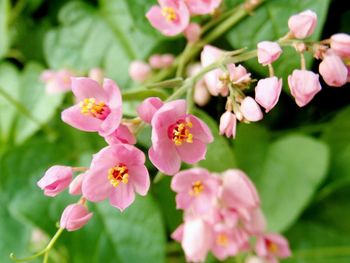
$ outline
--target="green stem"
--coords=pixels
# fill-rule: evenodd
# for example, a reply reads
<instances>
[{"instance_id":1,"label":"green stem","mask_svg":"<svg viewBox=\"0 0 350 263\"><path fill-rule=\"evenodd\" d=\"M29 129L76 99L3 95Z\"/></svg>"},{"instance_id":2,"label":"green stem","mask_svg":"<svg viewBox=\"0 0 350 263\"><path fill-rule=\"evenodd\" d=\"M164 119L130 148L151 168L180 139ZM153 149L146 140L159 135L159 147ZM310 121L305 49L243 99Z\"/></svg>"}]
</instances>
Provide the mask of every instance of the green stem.
<instances>
[{"instance_id":1,"label":"green stem","mask_svg":"<svg viewBox=\"0 0 350 263\"><path fill-rule=\"evenodd\" d=\"M346 256L350 255L350 247L324 247L320 248L306 249L295 251L294 250L293 257L302 258L321 258L333 256Z\"/></svg>"},{"instance_id":2,"label":"green stem","mask_svg":"<svg viewBox=\"0 0 350 263\"><path fill-rule=\"evenodd\" d=\"M13 7L11 11L11 15L9 19L9 24L10 26L13 25L16 20L20 15L24 8L26 4L27 0L19 0L14 7Z\"/></svg>"},{"instance_id":3,"label":"green stem","mask_svg":"<svg viewBox=\"0 0 350 263\"><path fill-rule=\"evenodd\" d=\"M30 120L36 124L44 130L52 137L54 137L56 133L47 126L40 121L35 117L34 117L28 109L15 99L1 87L0 88L0 95L4 98L11 104L22 114Z\"/></svg>"},{"instance_id":4,"label":"green stem","mask_svg":"<svg viewBox=\"0 0 350 263\"><path fill-rule=\"evenodd\" d=\"M147 89L162 88L172 88L180 86L183 84L183 78L181 77L177 77L175 78L159 82L146 84L142 87Z\"/></svg>"}]
</instances>

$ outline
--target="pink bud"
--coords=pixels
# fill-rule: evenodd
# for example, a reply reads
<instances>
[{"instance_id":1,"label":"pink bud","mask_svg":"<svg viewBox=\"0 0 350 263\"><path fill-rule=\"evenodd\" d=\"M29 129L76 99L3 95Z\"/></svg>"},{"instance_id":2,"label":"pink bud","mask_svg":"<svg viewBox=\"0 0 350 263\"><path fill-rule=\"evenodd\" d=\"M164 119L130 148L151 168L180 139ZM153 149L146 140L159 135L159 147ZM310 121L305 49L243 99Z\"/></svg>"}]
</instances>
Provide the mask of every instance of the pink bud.
<instances>
[{"instance_id":1,"label":"pink bud","mask_svg":"<svg viewBox=\"0 0 350 263\"><path fill-rule=\"evenodd\" d=\"M310 10L307 10L290 17L288 21L288 25L290 30L296 38L301 39L305 38L309 36L313 33L317 23L317 17L316 13Z\"/></svg>"},{"instance_id":2,"label":"pink bud","mask_svg":"<svg viewBox=\"0 0 350 263\"><path fill-rule=\"evenodd\" d=\"M104 77L104 73L102 69L98 68L94 68L90 70L88 76L90 78L101 84L103 83Z\"/></svg>"},{"instance_id":3,"label":"pink bud","mask_svg":"<svg viewBox=\"0 0 350 263\"><path fill-rule=\"evenodd\" d=\"M277 77L269 77L271 78L267 78L259 80L255 89L255 99L260 105L266 109L265 111L266 113L270 111L277 103L282 89L282 79L278 79Z\"/></svg>"},{"instance_id":4,"label":"pink bud","mask_svg":"<svg viewBox=\"0 0 350 263\"><path fill-rule=\"evenodd\" d=\"M248 72L244 66L240 65L236 66L235 64L231 64L227 65L230 74L230 78L232 82L232 83L237 85L243 83L249 83L251 80L250 75L251 77L251 73Z\"/></svg>"},{"instance_id":5,"label":"pink bud","mask_svg":"<svg viewBox=\"0 0 350 263\"><path fill-rule=\"evenodd\" d=\"M69 193L72 195L81 195L82 193L81 188L83 180L85 174L78 174L80 175L76 176L70 184L69 187Z\"/></svg>"},{"instance_id":6,"label":"pink bud","mask_svg":"<svg viewBox=\"0 0 350 263\"><path fill-rule=\"evenodd\" d=\"M242 101L240 109L245 119L249 121L254 122L261 120L263 117L262 111L261 110L259 106L254 99L248 96Z\"/></svg>"},{"instance_id":7,"label":"pink bud","mask_svg":"<svg viewBox=\"0 0 350 263\"><path fill-rule=\"evenodd\" d=\"M151 74L151 70L150 66L146 63L142 61L134 61L130 64L129 69L129 74L131 78L135 81L140 83L144 82L147 78L149 78Z\"/></svg>"},{"instance_id":8,"label":"pink bud","mask_svg":"<svg viewBox=\"0 0 350 263\"><path fill-rule=\"evenodd\" d=\"M220 131L220 135L221 135L225 134L228 138L232 136L234 139L236 135L236 117L232 112L228 111L227 111L221 116L220 121L219 129Z\"/></svg>"},{"instance_id":9,"label":"pink bud","mask_svg":"<svg viewBox=\"0 0 350 263\"><path fill-rule=\"evenodd\" d=\"M210 93L209 93L208 89L205 84L204 81L201 80L197 82L194 88L194 101L197 105L202 106L206 105L209 101L211 97Z\"/></svg>"},{"instance_id":10,"label":"pink bud","mask_svg":"<svg viewBox=\"0 0 350 263\"><path fill-rule=\"evenodd\" d=\"M330 44L331 49L335 51L338 55L345 58L350 57L350 35L343 33L340 33L332 35L331 39Z\"/></svg>"},{"instance_id":11,"label":"pink bud","mask_svg":"<svg viewBox=\"0 0 350 263\"><path fill-rule=\"evenodd\" d=\"M123 124L121 124L114 132L104 137L104 138L109 145L117 144L121 143L128 144L132 144L132 145L136 143L136 139L134 135L130 130L129 127Z\"/></svg>"},{"instance_id":12,"label":"pink bud","mask_svg":"<svg viewBox=\"0 0 350 263\"><path fill-rule=\"evenodd\" d=\"M89 221L93 214L94 213L89 213L87 209L84 205L80 204L72 204L68 206L67 206L63 212L61 218L60 223L60 227L63 228L67 229L67 231L73 231L77 230L81 228Z\"/></svg>"},{"instance_id":13,"label":"pink bud","mask_svg":"<svg viewBox=\"0 0 350 263\"><path fill-rule=\"evenodd\" d=\"M291 93L294 97L298 106L302 107L309 103L317 93L321 90L321 86L319 80L319 75L312 72L313 71L301 70L294 70L292 74L288 78L288 82Z\"/></svg>"},{"instance_id":14,"label":"pink bud","mask_svg":"<svg viewBox=\"0 0 350 263\"><path fill-rule=\"evenodd\" d=\"M159 98L155 97L150 97L146 99L137 107L137 112L139 116L143 121L147 123L151 123L153 116L158 109L163 105L163 103Z\"/></svg>"},{"instance_id":15,"label":"pink bud","mask_svg":"<svg viewBox=\"0 0 350 263\"><path fill-rule=\"evenodd\" d=\"M156 69L160 69L169 67L173 64L174 60L174 56L171 54L162 54L164 55L158 54L153 54L149 59L149 63L152 68Z\"/></svg>"},{"instance_id":16,"label":"pink bud","mask_svg":"<svg viewBox=\"0 0 350 263\"><path fill-rule=\"evenodd\" d=\"M264 65L270 64L279 58L282 52L282 50L279 45L278 43L274 42L267 41L263 41L263 42L258 43L257 48L258 46L257 56L258 54L258 62L263 65L266 66Z\"/></svg>"},{"instance_id":17,"label":"pink bud","mask_svg":"<svg viewBox=\"0 0 350 263\"><path fill-rule=\"evenodd\" d=\"M194 43L199 40L201 32L201 28L199 24L195 23L190 23L186 29L185 28L184 35L188 41L188 42L193 43Z\"/></svg>"},{"instance_id":18,"label":"pink bud","mask_svg":"<svg viewBox=\"0 0 350 263\"><path fill-rule=\"evenodd\" d=\"M174 55L170 54L164 54L161 56L162 64L162 68L167 68L171 66L173 64L174 60Z\"/></svg>"},{"instance_id":19,"label":"pink bud","mask_svg":"<svg viewBox=\"0 0 350 263\"><path fill-rule=\"evenodd\" d=\"M337 87L343 86L347 81L347 78L348 72L347 68L340 57L334 54L328 52L324 57L323 61L319 64L319 72L323 78L326 83L330 86Z\"/></svg>"},{"instance_id":20,"label":"pink bud","mask_svg":"<svg viewBox=\"0 0 350 263\"><path fill-rule=\"evenodd\" d=\"M37 185L43 190L45 195L53 197L55 196L66 189L69 185L72 179L73 172L72 167L55 165L48 169L43 177L38 181Z\"/></svg>"}]
</instances>

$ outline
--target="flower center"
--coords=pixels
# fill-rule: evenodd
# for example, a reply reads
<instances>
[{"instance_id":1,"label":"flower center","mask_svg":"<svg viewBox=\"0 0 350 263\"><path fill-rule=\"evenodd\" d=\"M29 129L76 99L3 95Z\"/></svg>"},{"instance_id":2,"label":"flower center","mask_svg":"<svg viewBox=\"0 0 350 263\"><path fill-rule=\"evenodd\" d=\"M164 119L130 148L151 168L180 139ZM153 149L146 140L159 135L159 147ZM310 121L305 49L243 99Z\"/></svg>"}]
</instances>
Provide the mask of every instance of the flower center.
<instances>
[{"instance_id":1,"label":"flower center","mask_svg":"<svg viewBox=\"0 0 350 263\"><path fill-rule=\"evenodd\" d=\"M172 22L176 20L177 20L177 14L176 14L174 9L171 7L163 7L161 12L164 17L165 17L167 21L172 21Z\"/></svg>"},{"instance_id":2,"label":"flower center","mask_svg":"<svg viewBox=\"0 0 350 263\"><path fill-rule=\"evenodd\" d=\"M128 171L128 169L126 165L121 163L113 167L108 170L108 178L113 187L117 187L119 184L121 182L127 185L129 176Z\"/></svg>"},{"instance_id":3,"label":"flower center","mask_svg":"<svg viewBox=\"0 0 350 263\"><path fill-rule=\"evenodd\" d=\"M277 252L278 252L278 246L274 243L270 241L267 241L267 247L268 251L272 253L273 254Z\"/></svg>"},{"instance_id":4,"label":"flower center","mask_svg":"<svg viewBox=\"0 0 350 263\"><path fill-rule=\"evenodd\" d=\"M192 124L187 118L186 121L182 120L177 121L176 124L170 126L169 129L169 135L170 139L172 139L175 144L175 145L180 146L184 141L188 143L192 143L193 141L193 136L190 132L190 128L192 127Z\"/></svg>"},{"instance_id":5,"label":"flower center","mask_svg":"<svg viewBox=\"0 0 350 263\"><path fill-rule=\"evenodd\" d=\"M81 112L82 114L90 116L103 120L107 117L110 112L110 110L108 106L102 101L101 102L97 102L95 98L87 98L85 99L79 103L80 109L81 107Z\"/></svg>"},{"instance_id":6,"label":"flower center","mask_svg":"<svg viewBox=\"0 0 350 263\"><path fill-rule=\"evenodd\" d=\"M226 247L228 244L228 238L226 234L221 233L221 234L218 235L216 239L216 242L218 245Z\"/></svg>"},{"instance_id":7,"label":"flower center","mask_svg":"<svg viewBox=\"0 0 350 263\"><path fill-rule=\"evenodd\" d=\"M195 181L192 185L191 189L190 194L191 195L196 197L199 196L204 189L204 187L201 181Z\"/></svg>"}]
</instances>

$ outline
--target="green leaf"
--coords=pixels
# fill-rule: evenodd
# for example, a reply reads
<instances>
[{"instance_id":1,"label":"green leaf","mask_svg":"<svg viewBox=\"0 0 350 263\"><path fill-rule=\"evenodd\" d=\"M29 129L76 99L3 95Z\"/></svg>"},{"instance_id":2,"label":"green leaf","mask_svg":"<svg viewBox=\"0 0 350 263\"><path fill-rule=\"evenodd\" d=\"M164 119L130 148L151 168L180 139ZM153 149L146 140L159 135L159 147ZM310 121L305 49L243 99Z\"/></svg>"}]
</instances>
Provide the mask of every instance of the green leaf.
<instances>
[{"instance_id":1,"label":"green leaf","mask_svg":"<svg viewBox=\"0 0 350 263\"><path fill-rule=\"evenodd\" d=\"M4 57L7 53L9 48L10 42L8 28L8 24L10 12L10 1L8 0L0 0L0 58Z\"/></svg>"},{"instance_id":2,"label":"green leaf","mask_svg":"<svg viewBox=\"0 0 350 263\"><path fill-rule=\"evenodd\" d=\"M262 174L258 181L258 188L262 201L262 207L267 219L270 230L277 231L282 231L288 228L298 217L308 204L316 190L325 177L328 169L329 155L328 149L325 144L310 137L301 135L289 135L278 140L271 145L267 153L266 161L262 169Z\"/></svg>"},{"instance_id":3,"label":"green leaf","mask_svg":"<svg viewBox=\"0 0 350 263\"><path fill-rule=\"evenodd\" d=\"M215 172L221 172L225 170L233 168L237 166L235 156L232 147L229 143L227 139L219 134L218 125L211 117L202 111L196 108L195 113L196 117L197 116L207 124L211 130L214 138L214 141L207 146L207 150L206 159L199 162L199 166L206 168L210 171Z\"/></svg>"},{"instance_id":4,"label":"green leaf","mask_svg":"<svg viewBox=\"0 0 350 263\"><path fill-rule=\"evenodd\" d=\"M282 1L276 0L267 0L264 4L255 11L254 10L253 16L246 19L239 24L230 31L227 36L228 40L232 46L237 49L243 47L247 47L251 49L256 49L256 45L261 41L268 40L273 41L278 39L284 35L289 31L288 26L288 18L292 15L305 10L310 9L317 13L318 19L317 27L314 33L310 38L312 40L319 40L326 17L330 0L286 0ZM291 74L293 69L300 68L300 59L296 51L291 48L285 48L280 58L273 64L276 75L282 77L286 80L287 75ZM256 72L262 75L267 75L268 72L266 68L258 64L256 59L247 62L247 65ZM309 56L307 60L307 67L311 67L311 56Z\"/></svg>"},{"instance_id":5,"label":"green leaf","mask_svg":"<svg viewBox=\"0 0 350 263\"><path fill-rule=\"evenodd\" d=\"M50 67L55 68L60 68L65 67L74 69L82 72L86 72L93 67L100 67L105 69L107 76L114 79L123 87L126 85L129 79L128 74L128 65L132 60L144 58L152 49L156 44L159 39L144 32L135 25L127 0L115 0L111 1L102 1L99 11L86 3L78 2L70 2L62 8L59 14L59 19L61 26L57 29L50 31L47 35L45 43L45 54ZM144 14L139 14L140 17L144 17ZM135 12L140 9L136 9L132 12Z\"/></svg>"}]
</instances>

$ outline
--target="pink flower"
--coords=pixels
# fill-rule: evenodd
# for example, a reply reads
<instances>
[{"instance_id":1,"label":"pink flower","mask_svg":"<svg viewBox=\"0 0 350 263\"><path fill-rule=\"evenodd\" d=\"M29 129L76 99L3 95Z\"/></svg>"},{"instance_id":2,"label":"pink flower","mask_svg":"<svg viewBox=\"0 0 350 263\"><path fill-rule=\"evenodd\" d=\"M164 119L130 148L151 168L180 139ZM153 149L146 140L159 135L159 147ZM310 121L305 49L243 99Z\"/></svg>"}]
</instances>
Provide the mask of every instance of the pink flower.
<instances>
[{"instance_id":1,"label":"pink flower","mask_svg":"<svg viewBox=\"0 0 350 263\"><path fill-rule=\"evenodd\" d=\"M194 101L197 105L202 106L206 105L209 102L210 98L211 97L205 82L203 79L199 79L201 80L197 81L194 87L194 96L193 94ZM201 64L200 63L197 63L190 65L187 70L187 74L190 76L193 76L199 73L202 68Z\"/></svg>"},{"instance_id":2,"label":"pink flower","mask_svg":"<svg viewBox=\"0 0 350 263\"><path fill-rule=\"evenodd\" d=\"M321 86L319 82L319 75L307 70L294 70L292 75L288 76L288 82L291 93L294 97L298 106L302 107L309 103L317 93L321 90Z\"/></svg>"},{"instance_id":3,"label":"pink flower","mask_svg":"<svg viewBox=\"0 0 350 263\"><path fill-rule=\"evenodd\" d=\"M135 82L141 83L148 79L150 77L151 73L151 67L146 63L142 61L134 61L130 64L129 69L129 74L132 80L137 81Z\"/></svg>"},{"instance_id":4,"label":"pink flower","mask_svg":"<svg viewBox=\"0 0 350 263\"><path fill-rule=\"evenodd\" d=\"M130 205L135 200L135 191L143 196L146 195L149 189L150 183L148 172L144 164L145 160L145 156L142 151L131 145L123 144L114 144L106 147L96 154L94 156L90 169L86 172L82 187L83 196L87 199L93 202L99 202L109 197L111 205L122 211Z\"/></svg>"},{"instance_id":5,"label":"pink flower","mask_svg":"<svg viewBox=\"0 0 350 263\"><path fill-rule=\"evenodd\" d=\"M288 25L290 30L296 38L301 39L305 38L309 36L313 33L317 23L317 17L316 13L310 10L307 10L290 17L288 21Z\"/></svg>"},{"instance_id":6,"label":"pink flower","mask_svg":"<svg viewBox=\"0 0 350 263\"><path fill-rule=\"evenodd\" d=\"M69 185L69 193L72 195L81 195L82 193L82 189L81 191L82 184L85 174L83 173L84 174L80 174L74 178L72 182Z\"/></svg>"},{"instance_id":7,"label":"pink flower","mask_svg":"<svg viewBox=\"0 0 350 263\"><path fill-rule=\"evenodd\" d=\"M236 169L226 170L222 175L223 184L222 187L222 201L229 207L237 209L238 208L244 208L253 209L257 208L260 204L260 200L258 194L254 185L251 181L245 174L245 173L240 170Z\"/></svg>"},{"instance_id":8,"label":"pink flower","mask_svg":"<svg viewBox=\"0 0 350 263\"><path fill-rule=\"evenodd\" d=\"M246 243L249 237L243 230L237 228L233 229L222 227L216 227L214 234L214 241L211 250L215 256L220 260L224 260L228 257L237 255L239 252L242 245Z\"/></svg>"},{"instance_id":9,"label":"pink flower","mask_svg":"<svg viewBox=\"0 0 350 263\"><path fill-rule=\"evenodd\" d=\"M291 256L291 252L289 248L288 241L282 236L278 234L270 233L271 234L266 234L258 237L255 248L257 255L266 259L270 262L272 263L277 262L277 258L286 258Z\"/></svg>"},{"instance_id":10,"label":"pink flower","mask_svg":"<svg viewBox=\"0 0 350 263\"><path fill-rule=\"evenodd\" d=\"M212 245L213 239L213 234L211 226L207 223L199 218L186 218L184 224L179 226L172 235L172 238L180 242L181 242L187 261L192 262L204 262L205 259Z\"/></svg>"},{"instance_id":11,"label":"pink flower","mask_svg":"<svg viewBox=\"0 0 350 263\"><path fill-rule=\"evenodd\" d=\"M71 204L65 208L62 214L60 222L60 227L63 228L67 229L69 231L74 231L79 229L83 227L89 221L93 214L94 213L89 213L87 209L84 205L80 204Z\"/></svg>"},{"instance_id":12,"label":"pink flower","mask_svg":"<svg viewBox=\"0 0 350 263\"><path fill-rule=\"evenodd\" d=\"M242 114L245 119L249 121L254 122L261 120L263 118L263 114L259 106L254 99L248 96L241 102L241 107L240 109Z\"/></svg>"},{"instance_id":13,"label":"pink flower","mask_svg":"<svg viewBox=\"0 0 350 263\"><path fill-rule=\"evenodd\" d=\"M61 93L71 90L71 78L74 77L74 74L68 70L64 69L58 71L48 70L43 71L40 77L40 78L46 85L46 93L50 94Z\"/></svg>"},{"instance_id":14,"label":"pink flower","mask_svg":"<svg viewBox=\"0 0 350 263\"><path fill-rule=\"evenodd\" d=\"M236 117L232 112L228 111L226 111L220 118L220 124L219 128L220 132L220 135L224 135L225 134L228 138L232 136L234 139L236 135L236 121L237 123Z\"/></svg>"},{"instance_id":15,"label":"pink flower","mask_svg":"<svg viewBox=\"0 0 350 263\"><path fill-rule=\"evenodd\" d=\"M174 59L174 55L170 54L153 54L149 59L149 63L152 68L157 69L167 68L171 66L173 64L175 57Z\"/></svg>"},{"instance_id":16,"label":"pink flower","mask_svg":"<svg viewBox=\"0 0 350 263\"><path fill-rule=\"evenodd\" d=\"M259 208L258 208L251 211L250 212L250 216L248 220L245 220L245 228L248 232L249 233L255 235L261 235L266 229L266 220L264 215L261 209Z\"/></svg>"},{"instance_id":17,"label":"pink flower","mask_svg":"<svg viewBox=\"0 0 350 263\"><path fill-rule=\"evenodd\" d=\"M238 85L245 85L245 84L250 82L251 80L250 75L251 77L251 73L248 73L245 67L241 65L236 66L235 64L230 64L229 63L228 68L230 75L230 80L231 80L233 84Z\"/></svg>"},{"instance_id":18,"label":"pink flower","mask_svg":"<svg viewBox=\"0 0 350 263\"><path fill-rule=\"evenodd\" d=\"M152 121L152 146L149 151L149 156L152 163L162 172L171 176L180 170L181 160L187 163L193 164L205 158L206 150L206 144L213 141L213 137L210 130L206 124L196 117L186 113L186 100L177 100L164 104L154 115Z\"/></svg>"},{"instance_id":19,"label":"pink flower","mask_svg":"<svg viewBox=\"0 0 350 263\"><path fill-rule=\"evenodd\" d=\"M134 135L131 132L128 127L122 124L113 132L113 133L104 137L104 138L109 145L122 143L127 144L136 144L136 139Z\"/></svg>"},{"instance_id":20,"label":"pink flower","mask_svg":"<svg viewBox=\"0 0 350 263\"><path fill-rule=\"evenodd\" d=\"M184 31L184 35L186 38L188 42L193 43L197 42L200 38L201 32L201 28L199 24L195 23L190 23Z\"/></svg>"},{"instance_id":21,"label":"pink flower","mask_svg":"<svg viewBox=\"0 0 350 263\"><path fill-rule=\"evenodd\" d=\"M348 34L343 33L339 33L331 36L330 46L332 50L333 50L341 57L346 58L350 57L350 35Z\"/></svg>"},{"instance_id":22,"label":"pink flower","mask_svg":"<svg viewBox=\"0 0 350 263\"><path fill-rule=\"evenodd\" d=\"M120 123L122 115L122 104L120 91L117 85L111 79L105 79L102 87L94 80L87 78L72 78L72 90L79 103L67 109L62 112L62 120L75 128L85 131L93 132L97 131L101 136L105 136L109 135L117 129Z\"/></svg>"},{"instance_id":23,"label":"pink flower","mask_svg":"<svg viewBox=\"0 0 350 263\"><path fill-rule=\"evenodd\" d=\"M268 78L262 79L259 80L255 89L255 99L261 106L265 108L266 113L270 111L277 104L282 88L282 79L278 79L277 77L272 77Z\"/></svg>"},{"instance_id":24,"label":"pink flower","mask_svg":"<svg viewBox=\"0 0 350 263\"><path fill-rule=\"evenodd\" d=\"M189 10L192 15L202 15L209 14L213 13L215 9L219 7L222 1L223 0L185 0L186 5L187 5Z\"/></svg>"},{"instance_id":25,"label":"pink flower","mask_svg":"<svg viewBox=\"0 0 350 263\"><path fill-rule=\"evenodd\" d=\"M228 89L227 84L220 80L226 80L230 77L226 76L222 70L218 69L215 69L205 74L204 79L206 84L209 91L213 96L217 96L220 94L225 97L228 93ZM207 45L205 45L201 54L201 61L202 67L206 67L215 62L222 56L223 52L223 51L213 46Z\"/></svg>"},{"instance_id":26,"label":"pink flower","mask_svg":"<svg viewBox=\"0 0 350 263\"><path fill-rule=\"evenodd\" d=\"M167 36L174 36L184 31L187 26L188 26L190 18L190 14L188 9L184 2L185 1L173 0L158 0L160 6L154 6L147 12L146 16L152 26L158 30L163 34Z\"/></svg>"},{"instance_id":27,"label":"pink flower","mask_svg":"<svg viewBox=\"0 0 350 263\"><path fill-rule=\"evenodd\" d=\"M340 57L330 52L327 52L323 60L319 65L319 72L323 78L326 83L330 86L337 87L343 86L347 81L348 70L347 68Z\"/></svg>"},{"instance_id":28,"label":"pink flower","mask_svg":"<svg viewBox=\"0 0 350 263\"><path fill-rule=\"evenodd\" d=\"M215 176L209 173L206 169L198 168L192 168L175 174L172 180L171 185L171 189L177 193L176 198L177 209L193 209L193 211L200 214L209 211L212 207L216 198L219 186L219 179Z\"/></svg>"},{"instance_id":29,"label":"pink flower","mask_svg":"<svg viewBox=\"0 0 350 263\"><path fill-rule=\"evenodd\" d=\"M153 116L158 109L164 104L158 97L150 97L146 99L139 105L138 105L137 109L136 109L139 116L143 121L149 124L151 123Z\"/></svg>"},{"instance_id":30,"label":"pink flower","mask_svg":"<svg viewBox=\"0 0 350 263\"><path fill-rule=\"evenodd\" d=\"M258 62L263 65L266 66L264 65L270 64L275 61L279 58L282 52L282 50L279 45L278 43L274 42L267 41L263 41L259 43L258 42L257 48L258 46L257 56L258 54Z\"/></svg>"},{"instance_id":31,"label":"pink flower","mask_svg":"<svg viewBox=\"0 0 350 263\"><path fill-rule=\"evenodd\" d=\"M44 176L37 182L37 185L43 190L45 195L53 197L55 196L66 189L69 185L72 180L73 171L71 167L55 165L51 167L46 171Z\"/></svg>"}]
</instances>

